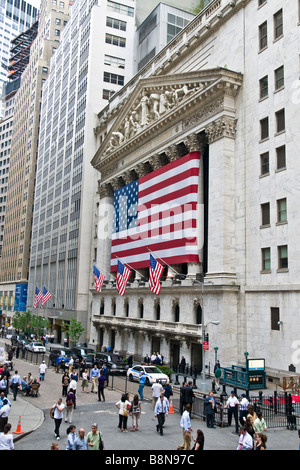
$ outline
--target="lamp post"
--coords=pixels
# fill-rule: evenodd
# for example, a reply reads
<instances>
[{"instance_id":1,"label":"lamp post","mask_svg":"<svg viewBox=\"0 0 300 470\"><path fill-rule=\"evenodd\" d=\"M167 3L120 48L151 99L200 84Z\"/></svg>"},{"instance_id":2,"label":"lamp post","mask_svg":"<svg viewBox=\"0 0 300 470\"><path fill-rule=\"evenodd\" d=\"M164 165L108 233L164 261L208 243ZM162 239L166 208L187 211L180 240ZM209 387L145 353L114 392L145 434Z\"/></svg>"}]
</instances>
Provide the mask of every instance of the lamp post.
<instances>
[{"instance_id":1,"label":"lamp post","mask_svg":"<svg viewBox=\"0 0 300 470\"><path fill-rule=\"evenodd\" d=\"M218 325L220 324L220 321L210 321L205 325L203 321L202 326L202 390L206 391L206 387L205 368L205 349L203 348L203 344L205 337L205 332L206 328L209 324Z\"/></svg>"}]
</instances>

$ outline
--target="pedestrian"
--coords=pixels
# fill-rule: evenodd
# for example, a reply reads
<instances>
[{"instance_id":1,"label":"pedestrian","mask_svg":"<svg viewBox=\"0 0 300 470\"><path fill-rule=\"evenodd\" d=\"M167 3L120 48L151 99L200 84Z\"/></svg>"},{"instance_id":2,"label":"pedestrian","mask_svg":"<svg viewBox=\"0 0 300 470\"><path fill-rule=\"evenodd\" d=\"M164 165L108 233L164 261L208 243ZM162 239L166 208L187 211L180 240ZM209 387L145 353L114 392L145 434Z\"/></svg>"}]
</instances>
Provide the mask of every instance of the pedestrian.
<instances>
[{"instance_id":1,"label":"pedestrian","mask_svg":"<svg viewBox=\"0 0 300 470\"><path fill-rule=\"evenodd\" d=\"M63 417L63 413L65 406L62 402L62 398L59 398L56 404L54 404L52 408L50 410L50 415L52 419L53 417L55 424L55 431L54 429L55 436L59 441L60 437L59 430Z\"/></svg>"},{"instance_id":2,"label":"pedestrian","mask_svg":"<svg viewBox=\"0 0 300 470\"><path fill-rule=\"evenodd\" d=\"M144 371L142 371L139 377L139 385L138 392L140 396L141 401L143 401L143 390L147 379L146 375Z\"/></svg>"},{"instance_id":3,"label":"pedestrian","mask_svg":"<svg viewBox=\"0 0 300 470\"><path fill-rule=\"evenodd\" d=\"M98 377L99 379L100 373L100 372L97 366L97 364L94 364L94 366L91 371L90 374L90 378L92 386L91 389L91 393L97 393Z\"/></svg>"},{"instance_id":4,"label":"pedestrian","mask_svg":"<svg viewBox=\"0 0 300 470\"><path fill-rule=\"evenodd\" d=\"M67 441L66 450L73 450L73 446L76 438L76 426L74 425L72 425L67 428L66 432L68 436Z\"/></svg>"},{"instance_id":5,"label":"pedestrian","mask_svg":"<svg viewBox=\"0 0 300 470\"><path fill-rule=\"evenodd\" d=\"M91 427L91 431L87 434L87 441L90 450L105 450L104 447L103 434L98 430L98 426L95 422Z\"/></svg>"},{"instance_id":6,"label":"pedestrian","mask_svg":"<svg viewBox=\"0 0 300 470\"><path fill-rule=\"evenodd\" d=\"M249 435L245 426L243 426L240 428L239 435L239 440L237 448L237 450L252 450L253 448L253 441L251 436Z\"/></svg>"},{"instance_id":7,"label":"pedestrian","mask_svg":"<svg viewBox=\"0 0 300 470\"><path fill-rule=\"evenodd\" d=\"M185 407L185 411L183 413L181 417L180 425L182 429L183 440L183 444L182 444L176 448L179 450L190 450L191 446L191 438L192 429L191 425L190 416L191 407L190 403L187 403Z\"/></svg>"},{"instance_id":8,"label":"pedestrian","mask_svg":"<svg viewBox=\"0 0 300 470\"><path fill-rule=\"evenodd\" d=\"M127 423L130 407L131 409L131 404L129 400L129 393L125 393L121 396L121 400L120 400L115 404L116 406L119 410L119 422L118 427L120 432L128 432L127 429Z\"/></svg>"},{"instance_id":9,"label":"pedestrian","mask_svg":"<svg viewBox=\"0 0 300 470\"><path fill-rule=\"evenodd\" d=\"M4 377L0 379L0 394L3 390L4 393L6 393L7 387L7 381L5 377Z\"/></svg>"},{"instance_id":10,"label":"pedestrian","mask_svg":"<svg viewBox=\"0 0 300 470\"><path fill-rule=\"evenodd\" d=\"M185 388L185 403L191 405L190 408L190 415L191 413L192 406L195 396L195 395L192 388L193 382L191 381L189 381Z\"/></svg>"},{"instance_id":11,"label":"pedestrian","mask_svg":"<svg viewBox=\"0 0 300 470\"><path fill-rule=\"evenodd\" d=\"M170 381L167 381L163 388L164 390L164 395L168 400L168 401L170 400L170 396L173 396L173 392L172 387L169 382Z\"/></svg>"},{"instance_id":12,"label":"pedestrian","mask_svg":"<svg viewBox=\"0 0 300 470\"><path fill-rule=\"evenodd\" d=\"M68 388L70 383L70 379L68 373L69 372L64 372L64 374L62 378L62 396L66 397L68 392Z\"/></svg>"},{"instance_id":13,"label":"pedestrian","mask_svg":"<svg viewBox=\"0 0 300 470\"><path fill-rule=\"evenodd\" d=\"M73 369L74 363L74 359L72 355L71 354L68 364L69 370L69 374L71 374Z\"/></svg>"},{"instance_id":14,"label":"pedestrian","mask_svg":"<svg viewBox=\"0 0 300 470\"><path fill-rule=\"evenodd\" d=\"M11 424L9 423L7 423L4 427L3 432L0 436L0 451L3 450L14 450L14 446L13 437L10 433L11 428Z\"/></svg>"},{"instance_id":15,"label":"pedestrian","mask_svg":"<svg viewBox=\"0 0 300 470\"><path fill-rule=\"evenodd\" d=\"M255 420L253 424L254 429L256 433L261 433L265 431L267 431L267 427L264 419L263 416L262 412L258 412L257 414L257 418Z\"/></svg>"},{"instance_id":16,"label":"pedestrian","mask_svg":"<svg viewBox=\"0 0 300 470\"><path fill-rule=\"evenodd\" d=\"M11 407L7 398L2 399L3 405L0 409L0 432L4 432L5 425L8 423L8 418L11 408Z\"/></svg>"},{"instance_id":17,"label":"pedestrian","mask_svg":"<svg viewBox=\"0 0 300 470\"><path fill-rule=\"evenodd\" d=\"M76 368L74 367L73 366L72 371L69 376L71 381L74 380L75 380L77 383L79 379L79 375L77 371L76 373Z\"/></svg>"},{"instance_id":18,"label":"pedestrian","mask_svg":"<svg viewBox=\"0 0 300 470\"><path fill-rule=\"evenodd\" d=\"M45 377L45 375L47 367L45 361L43 360L39 367L40 379L42 381L44 381Z\"/></svg>"},{"instance_id":19,"label":"pedestrian","mask_svg":"<svg viewBox=\"0 0 300 470\"><path fill-rule=\"evenodd\" d=\"M132 353L129 353L129 355L127 359L128 367L131 368L133 364L133 357Z\"/></svg>"},{"instance_id":20,"label":"pedestrian","mask_svg":"<svg viewBox=\"0 0 300 470\"><path fill-rule=\"evenodd\" d=\"M236 396L235 397L235 392L232 390L230 395L224 407L224 408L228 408L228 426L231 426L232 420L232 416L234 416L236 421L236 426L237 424L238 409L237 408L239 404L239 402Z\"/></svg>"},{"instance_id":21,"label":"pedestrian","mask_svg":"<svg viewBox=\"0 0 300 470\"><path fill-rule=\"evenodd\" d=\"M73 450L89 450L89 446L87 440L85 436L85 430L84 428L80 428L79 431L78 436L75 440L73 446Z\"/></svg>"},{"instance_id":22,"label":"pedestrian","mask_svg":"<svg viewBox=\"0 0 300 470\"><path fill-rule=\"evenodd\" d=\"M207 428L215 428L215 418L216 404L214 396L212 391L210 391L209 395L205 398L204 402L206 417Z\"/></svg>"},{"instance_id":23,"label":"pedestrian","mask_svg":"<svg viewBox=\"0 0 300 470\"><path fill-rule=\"evenodd\" d=\"M157 433L158 431L162 437L163 435L163 429L165 422L165 417L168 416L169 408L169 403L167 399L165 398L163 392L160 396L159 400L157 400L154 411L155 418L157 418L158 422L157 427L156 425Z\"/></svg>"},{"instance_id":24,"label":"pedestrian","mask_svg":"<svg viewBox=\"0 0 300 470\"><path fill-rule=\"evenodd\" d=\"M197 430L196 439L194 439L194 443L195 442L193 447L192 450L197 451L204 450L204 435L201 429L199 429Z\"/></svg>"},{"instance_id":25,"label":"pedestrian","mask_svg":"<svg viewBox=\"0 0 300 470\"><path fill-rule=\"evenodd\" d=\"M180 414L182 415L184 411L186 403L186 386L187 386L186 382L183 382L181 387L180 388Z\"/></svg>"},{"instance_id":26,"label":"pedestrian","mask_svg":"<svg viewBox=\"0 0 300 470\"><path fill-rule=\"evenodd\" d=\"M155 406L155 405L161 394L163 390L163 388L158 378L156 381L156 382L153 383L151 389L152 387L152 410L154 410Z\"/></svg>"},{"instance_id":27,"label":"pedestrian","mask_svg":"<svg viewBox=\"0 0 300 470\"><path fill-rule=\"evenodd\" d=\"M252 418L253 422L254 423L257 418L257 415L252 404L249 404L248 407L248 411L247 418L250 417Z\"/></svg>"},{"instance_id":28,"label":"pedestrian","mask_svg":"<svg viewBox=\"0 0 300 470\"><path fill-rule=\"evenodd\" d=\"M76 399L74 390L73 389L69 389L69 390L66 397L66 409L65 422L67 422L72 423L72 419L73 413L74 408Z\"/></svg>"},{"instance_id":29,"label":"pedestrian","mask_svg":"<svg viewBox=\"0 0 300 470\"><path fill-rule=\"evenodd\" d=\"M186 365L186 361L184 356L181 356L180 367L179 371L182 373L184 373Z\"/></svg>"},{"instance_id":30,"label":"pedestrian","mask_svg":"<svg viewBox=\"0 0 300 470\"><path fill-rule=\"evenodd\" d=\"M51 450L59 450L59 444L57 442L53 442L51 445L50 451Z\"/></svg>"},{"instance_id":31,"label":"pedestrian","mask_svg":"<svg viewBox=\"0 0 300 470\"><path fill-rule=\"evenodd\" d=\"M132 426L132 431L137 431L138 429L140 416L141 414L141 402L138 394L135 394L132 401L131 406Z\"/></svg>"},{"instance_id":32,"label":"pedestrian","mask_svg":"<svg viewBox=\"0 0 300 470\"><path fill-rule=\"evenodd\" d=\"M101 395L103 400L104 401L105 401L104 388L105 388L106 378L103 374L101 370L98 379L98 401L101 401Z\"/></svg>"},{"instance_id":33,"label":"pedestrian","mask_svg":"<svg viewBox=\"0 0 300 470\"><path fill-rule=\"evenodd\" d=\"M253 442L253 446L254 446L255 440L255 432L253 426L253 420L251 415L246 417L245 425L247 432L252 438Z\"/></svg>"},{"instance_id":34,"label":"pedestrian","mask_svg":"<svg viewBox=\"0 0 300 470\"><path fill-rule=\"evenodd\" d=\"M101 370L102 370L102 372L106 379L106 386L108 386L109 382L109 370L107 364L108 363L104 363Z\"/></svg>"},{"instance_id":35,"label":"pedestrian","mask_svg":"<svg viewBox=\"0 0 300 470\"><path fill-rule=\"evenodd\" d=\"M86 393L89 393L89 378L87 369L84 369L83 373L82 374L82 381L81 388L82 386L82 391L83 393L85 388L86 389Z\"/></svg>"},{"instance_id":36,"label":"pedestrian","mask_svg":"<svg viewBox=\"0 0 300 470\"><path fill-rule=\"evenodd\" d=\"M217 390L217 392L220 388L220 383L221 373L222 375L221 369L219 365L218 363L215 369L214 376L215 374L215 382Z\"/></svg>"},{"instance_id":37,"label":"pedestrian","mask_svg":"<svg viewBox=\"0 0 300 470\"><path fill-rule=\"evenodd\" d=\"M267 436L265 434L261 433L257 433L256 435L255 450L266 450L266 448Z\"/></svg>"},{"instance_id":38,"label":"pedestrian","mask_svg":"<svg viewBox=\"0 0 300 470\"><path fill-rule=\"evenodd\" d=\"M248 412L249 401L247 399L245 393L241 394L242 399L240 403L239 404L239 408L240 412L239 417L239 421L242 427L244 425Z\"/></svg>"},{"instance_id":39,"label":"pedestrian","mask_svg":"<svg viewBox=\"0 0 300 470\"><path fill-rule=\"evenodd\" d=\"M15 374L11 379L10 383L12 390L13 396L13 400L16 401L18 391L21 386L21 379L20 375L19 375L17 370L16 369Z\"/></svg>"},{"instance_id":40,"label":"pedestrian","mask_svg":"<svg viewBox=\"0 0 300 470\"><path fill-rule=\"evenodd\" d=\"M151 360L148 354L146 354L146 356L144 358L144 363L147 364L145 365L150 364Z\"/></svg>"},{"instance_id":41,"label":"pedestrian","mask_svg":"<svg viewBox=\"0 0 300 470\"><path fill-rule=\"evenodd\" d=\"M7 382L5 395L7 396L8 394L9 380L11 375L8 369L7 363L6 365L5 363L3 370L1 374L1 378L7 379L6 380Z\"/></svg>"},{"instance_id":42,"label":"pedestrian","mask_svg":"<svg viewBox=\"0 0 300 470\"><path fill-rule=\"evenodd\" d=\"M57 358L56 361L56 373L59 373L59 371L61 367L63 360L61 353Z\"/></svg>"}]
</instances>

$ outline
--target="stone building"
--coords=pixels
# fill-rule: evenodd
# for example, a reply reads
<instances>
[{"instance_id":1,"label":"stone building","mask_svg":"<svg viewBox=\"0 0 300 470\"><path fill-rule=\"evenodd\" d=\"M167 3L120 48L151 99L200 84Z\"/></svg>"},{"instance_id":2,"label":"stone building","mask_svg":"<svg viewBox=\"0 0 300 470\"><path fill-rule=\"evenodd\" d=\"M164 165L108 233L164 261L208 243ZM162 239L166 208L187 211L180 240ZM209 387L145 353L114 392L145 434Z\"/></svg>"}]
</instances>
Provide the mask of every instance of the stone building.
<instances>
[{"instance_id":1,"label":"stone building","mask_svg":"<svg viewBox=\"0 0 300 470\"><path fill-rule=\"evenodd\" d=\"M97 265L107 276L101 292L95 291L91 275L92 314L91 343L109 346L123 353L134 352L136 360L155 351L161 351L167 363L177 364L182 354L190 364L201 367L204 325L209 337L207 363L214 364L216 350L222 365L245 364L245 351L252 357L265 359L267 372L274 377L280 371L287 371L290 363L297 367L297 346L300 335L298 319L299 311L299 255L297 231L299 186L298 141L299 128L297 111L299 82L299 2L286 3L281 0L214 0L193 20L121 90L113 96L106 108L99 113L99 121L95 131L98 141L98 149L91 163L99 171L98 194L98 236ZM200 152L197 233L198 258L196 262L166 263L159 296L148 289L148 268L134 264L124 296L119 295L115 286L115 268L111 271L111 250L115 191L194 152ZM138 239L134 244L138 251L141 245ZM128 132L127 124L131 117L131 126ZM210 322L220 322L217 327Z\"/></svg>"}]
</instances>

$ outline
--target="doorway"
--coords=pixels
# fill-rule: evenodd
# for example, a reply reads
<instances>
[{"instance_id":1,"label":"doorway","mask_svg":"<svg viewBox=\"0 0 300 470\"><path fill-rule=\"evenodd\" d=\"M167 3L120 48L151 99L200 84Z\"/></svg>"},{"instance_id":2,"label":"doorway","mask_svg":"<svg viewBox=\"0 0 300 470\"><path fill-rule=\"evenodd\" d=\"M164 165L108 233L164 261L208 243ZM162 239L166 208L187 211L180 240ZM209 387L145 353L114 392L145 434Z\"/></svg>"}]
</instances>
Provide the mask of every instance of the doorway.
<instances>
[{"instance_id":1,"label":"doorway","mask_svg":"<svg viewBox=\"0 0 300 470\"><path fill-rule=\"evenodd\" d=\"M192 343L191 348L191 365L196 368L196 369L199 374L202 370L202 345L200 344Z\"/></svg>"},{"instance_id":2,"label":"doorway","mask_svg":"<svg viewBox=\"0 0 300 470\"><path fill-rule=\"evenodd\" d=\"M179 365L180 359L180 344L177 342L171 340L170 343L170 363L171 367L176 367Z\"/></svg>"}]
</instances>

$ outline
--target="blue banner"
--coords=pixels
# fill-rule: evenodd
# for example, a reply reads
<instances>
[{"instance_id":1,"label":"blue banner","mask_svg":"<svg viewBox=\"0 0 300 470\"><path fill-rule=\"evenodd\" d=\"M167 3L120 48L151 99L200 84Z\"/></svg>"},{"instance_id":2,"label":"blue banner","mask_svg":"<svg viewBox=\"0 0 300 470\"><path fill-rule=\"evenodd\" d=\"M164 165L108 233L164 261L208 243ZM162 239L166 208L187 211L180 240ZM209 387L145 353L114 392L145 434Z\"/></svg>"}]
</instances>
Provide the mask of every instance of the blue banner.
<instances>
[{"instance_id":1,"label":"blue banner","mask_svg":"<svg viewBox=\"0 0 300 470\"><path fill-rule=\"evenodd\" d=\"M16 284L15 298L14 307L14 311L26 311L27 301L28 284L22 283L17 285Z\"/></svg>"}]
</instances>

